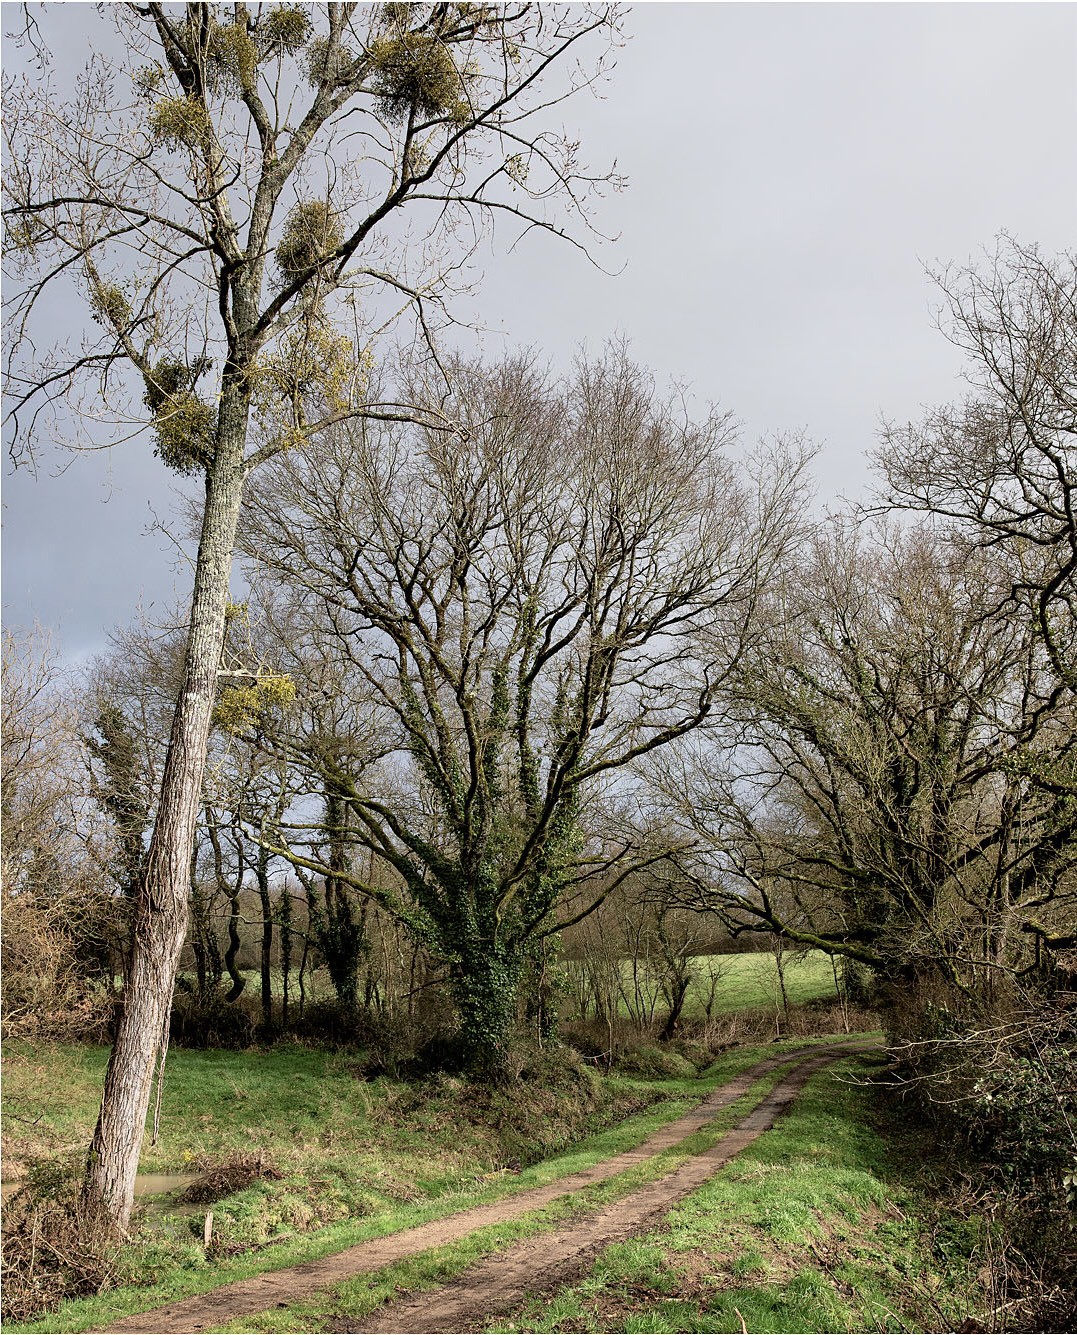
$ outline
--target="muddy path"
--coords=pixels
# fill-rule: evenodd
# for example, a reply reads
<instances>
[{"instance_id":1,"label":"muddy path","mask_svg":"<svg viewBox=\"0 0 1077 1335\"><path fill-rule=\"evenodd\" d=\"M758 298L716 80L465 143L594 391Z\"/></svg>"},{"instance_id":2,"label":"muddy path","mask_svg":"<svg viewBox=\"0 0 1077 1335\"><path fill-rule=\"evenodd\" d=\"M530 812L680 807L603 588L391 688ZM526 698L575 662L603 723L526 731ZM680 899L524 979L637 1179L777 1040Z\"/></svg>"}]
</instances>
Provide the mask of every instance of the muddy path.
<instances>
[{"instance_id":1,"label":"muddy path","mask_svg":"<svg viewBox=\"0 0 1077 1335\"><path fill-rule=\"evenodd\" d=\"M390 1332L464 1332L483 1328L490 1320L518 1305L523 1299L556 1289L587 1272L600 1250L656 1226L677 1201L702 1185L711 1175L770 1128L814 1073L843 1054L831 1051L803 1062L785 1076L755 1108L708 1150L693 1157L670 1174L631 1193L598 1212L554 1232L523 1241L478 1263L457 1279L437 1289L389 1303L358 1324L334 1321L333 1330L381 1335Z\"/></svg>"},{"instance_id":2,"label":"muddy path","mask_svg":"<svg viewBox=\"0 0 1077 1335\"><path fill-rule=\"evenodd\" d=\"M458 1331L490 1319L528 1295L561 1285L583 1270L597 1250L647 1228L721 1166L770 1127L815 1071L828 1063L872 1045L847 1043L799 1048L760 1062L716 1089L691 1112L663 1126L635 1148L547 1184L369 1241L315 1261L243 1280L115 1322L106 1329L114 1334L209 1332L243 1316L290 1305L334 1284L451 1242L488 1225L509 1221L616 1175L676 1145L706 1126L719 1111L740 1099L757 1079L790 1062L797 1063L758 1105L708 1151L694 1156L674 1171L580 1221L512 1246L473 1267L458 1279L438 1289L390 1303L355 1326L334 1323L333 1330L421 1332Z\"/></svg>"}]
</instances>

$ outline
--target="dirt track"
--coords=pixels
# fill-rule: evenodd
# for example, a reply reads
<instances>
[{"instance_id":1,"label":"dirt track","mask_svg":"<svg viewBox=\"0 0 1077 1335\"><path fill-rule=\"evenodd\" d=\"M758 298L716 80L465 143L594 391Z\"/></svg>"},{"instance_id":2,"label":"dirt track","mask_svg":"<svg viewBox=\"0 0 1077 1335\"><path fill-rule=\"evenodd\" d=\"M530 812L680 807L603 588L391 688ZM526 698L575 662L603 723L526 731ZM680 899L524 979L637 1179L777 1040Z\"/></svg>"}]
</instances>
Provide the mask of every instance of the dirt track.
<instances>
[{"instance_id":1,"label":"dirt track","mask_svg":"<svg viewBox=\"0 0 1077 1335\"><path fill-rule=\"evenodd\" d=\"M739 1099L756 1079L782 1064L799 1062L750 1113L709 1150L694 1157L675 1170L583 1220L512 1247L476 1265L457 1280L434 1291L390 1303L358 1325L335 1324L333 1329L378 1332L462 1331L513 1306L525 1296L563 1284L584 1269L597 1250L651 1226L679 1200L770 1127L816 1069L865 1045L847 1043L803 1048L762 1061L720 1087L690 1113L661 1128L638 1147L545 1186L522 1191L504 1199L358 1245L319 1260L247 1279L119 1321L108 1327L109 1332L208 1332L240 1317L298 1301L338 1282L456 1240L484 1226L511 1220L621 1172L676 1145L706 1125L723 1108Z\"/></svg>"}]
</instances>

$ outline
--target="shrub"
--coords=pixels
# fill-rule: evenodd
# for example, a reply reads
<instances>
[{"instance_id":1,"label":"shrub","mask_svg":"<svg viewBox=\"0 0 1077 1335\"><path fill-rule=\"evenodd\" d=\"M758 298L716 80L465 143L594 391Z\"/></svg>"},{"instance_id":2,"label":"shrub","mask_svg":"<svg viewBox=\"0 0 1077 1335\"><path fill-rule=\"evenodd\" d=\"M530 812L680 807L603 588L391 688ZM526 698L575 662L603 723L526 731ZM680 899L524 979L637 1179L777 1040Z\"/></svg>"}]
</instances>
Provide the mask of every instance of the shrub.
<instances>
[{"instance_id":1,"label":"shrub","mask_svg":"<svg viewBox=\"0 0 1077 1335\"><path fill-rule=\"evenodd\" d=\"M250 1014L238 1003L226 1003L222 997L199 998L196 994L177 992L173 1003L170 1025L170 1041L179 1047L243 1049L252 1045L255 1035L255 1023Z\"/></svg>"},{"instance_id":2,"label":"shrub","mask_svg":"<svg viewBox=\"0 0 1077 1335\"><path fill-rule=\"evenodd\" d=\"M211 1204L246 1188L259 1181L281 1180L282 1174L261 1151L243 1154L234 1154L225 1159L206 1166L198 1178L185 1189L179 1199L186 1204Z\"/></svg>"},{"instance_id":3,"label":"shrub","mask_svg":"<svg viewBox=\"0 0 1077 1335\"><path fill-rule=\"evenodd\" d=\"M80 1203L81 1160L40 1158L25 1163L25 1180L6 1205L3 1218L2 1315L5 1321L26 1321L66 1299L96 1294L109 1283L114 1272L115 1238L106 1222L89 1216Z\"/></svg>"},{"instance_id":4,"label":"shrub","mask_svg":"<svg viewBox=\"0 0 1077 1335\"><path fill-rule=\"evenodd\" d=\"M55 1041L102 1041L108 1032L114 1000L102 981L91 976L86 962L81 956L71 923L90 936L104 937L112 925L103 896L95 894L51 896L24 890L17 894L5 893L0 917L3 960L3 1036Z\"/></svg>"},{"instance_id":5,"label":"shrub","mask_svg":"<svg viewBox=\"0 0 1077 1335\"><path fill-rule=\"evenodd\" d=\"M296 1011L291 1014L289 1020L289 1030L298 1038L321 1042L329 1046L343 1046L355 1044L356 1018L354 1009L333 998L305 1003L301 1012Z\"/></svg>"},{"instance_id":6,"label":"shrub","mask_svg":"<svg viewBox=\"0 0 1077 1335\"><path fill-rule=\"evenodd\" d=\"M617 1057L616 1064L621 1071L651 1078L690 1078L697 1074L697 1067L684 1056L673 1050L652 1044L643 1044Z\"/></svg>"},{"instance_id":7,"label":"shrub","mask_svg":"<svg viewBox=\"0 0 1077 1335\"><path fill-rule=\"evenodd\" d=\"M1067 1330L1077 1312L1077 1240L1071 1184L1077 1174L1077 1017L1072 1006L1074 996L1039 985L994 979L984 995L957 991L935 976L891 992L886 1018L895 1064L907 1101L934 1125L939 1141L954 1146L963 1170L975 1182L979 1209L991 1217L999 1245L983 1262L1007 1308L1022 1306L1021 1329Z\"/></svg>"}]
</instances>

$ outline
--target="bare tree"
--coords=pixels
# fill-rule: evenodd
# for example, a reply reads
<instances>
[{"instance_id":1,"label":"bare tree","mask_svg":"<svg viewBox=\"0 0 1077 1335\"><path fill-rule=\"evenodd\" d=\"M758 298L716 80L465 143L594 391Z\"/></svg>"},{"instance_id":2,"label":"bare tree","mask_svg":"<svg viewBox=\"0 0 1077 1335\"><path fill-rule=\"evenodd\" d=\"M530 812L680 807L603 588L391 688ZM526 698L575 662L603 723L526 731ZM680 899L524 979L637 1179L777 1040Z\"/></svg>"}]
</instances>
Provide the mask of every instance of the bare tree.
<instances>
[{"instance_id":1,"label":"bare tree","mask_svg":"<svg viewBox=\"0 0 1077 1335\"><path fill-rule=\"evenodd\" d=\"M2 709L0 727L3 767L0 800L4 836L0 873L3 897L4 1029L64 1037L90 1027L105 1014L107 993L97 985L111 963L110 948L119 925L103 868L117 854L114 832L95 820L93 806L85 800L78 731L77 695L45 632L37 629L25 635L6 628L3 635Z\"/></svg>"},{"instance_id":2,"label":"bare tree","mask_svg":"<svg viewBox=\"0 0 1077 1335\"><path fill-rule=\"evenodd\" d=\"M155 1063L164 1043L175 973L187 925L189 868L223 635L234 534L244 482L252 470L282 449L301 449L313 430L357 412L394 416L405 409L370 400L363 330L406 306L427 332L482 219L500 212L529 227L561 230L546 201L566 200L578 218L594 183L578 168L574 144L535 127L550 103L594 79L575 58L590 36L611 33L612 12L604 7L385 5L270 6L148 3L112 10L123 48L116 61L96 53L68 98L44 77L11 77L4 83L6 256L17 287L8 307L7 365L16 457L25 457L57 397L86 390L96 418L119 406L131 422L151 424L157 453L170 468L204 477L205 492L183 677L138 904L131 975L88 1165L85 1202L126 1226ZM78 297L98 328L74 353L63 343L39 355L38 304L51 289ZM551 92L547 77L564 69L567 82Z\"/></svg>"},{"instance_id":3,"label":"bare tree","mask_svg":"<svg viewBox=\"0 0 1077 1335\"><path fill-rule=\"evenodd\" d=\"M1008 572L989 553L972 555L928 531L867 533L836 524L816 539L807 561L789 575L770 621L772 631L741 677L743 734L731 740L724 764L711 751L706 779L698 771L681 789L682 808L708 848L696 881L737 931L755 925L867 964L892 981L936 972L956 988L991 994L991 979L1035 964L1027 930L1043 917L1058 927L1073 919L1077 828L1068 781L1075 760L1073 705L1058 698L1047 711L1053 670L1027 618L996 613L1006 594Z\"/></svg>"},{"instance_id":4,"label":"bare tree","mask_svg":"<svg viewBox=\"0 0 1077 1335\"><path fill-rule=\"evenodd\" d=\"M261 566L261 581L291 590L303 662L335 662L375 747L348 760L320 731L280 739L322 792L331 792L348 820L339 833L396 872L398 891L299 851L303 831L292 831L295 863L350 884L399 916L452 965L465 1057L474 1073L503 1077L521 967L528 945L586 911L631 871L659 856L666 843L641 837L631 766L702 724L754 621L754 601L788 540L798 497L798 459L772 463L766 479L739 473L722 454L732 428L724 415L695 424L615 347L598 363L582 362L567 385L552 385L524 359L491 369L457 363L441 412L459 424L456 432L372 425L327 431L315 449L276 460L247 500L243 545Z\"/></svg>"},{"instance_id":5,"label":"bare tree","mask_svg":"<svg viewBox=\"0 0 1077 1335\"><path fill-rule=\"evenodd\" d=\"M973 392L963 403L935 411L921 423L887 428L878 458L887 486L883 501L889 506L927 512L951 523L954 533L1006 556L1014 602L1031 610L1063 690L1077 690L1077 253L1047 259L1035 248L1003 236L986 271L973 266L946 270L936 278L947 302L946 318L950 339L969 356L967 374Z\"/></svg>"},{"instance_id":6,"label":"bare tree","mask_svg":"<svg viewBox=\"0 0 1077 1335\"><path fill-rule=\"evenodd\" d=\"M0 730L3 744L3 768L0 801L4 831L4 881L8 887L26 881L26 864L49 838L44 832L55 823L63 802L76 727L73 700L63 689L62 671L48 633L37 627L32 633L21 635L10 629L3 630Z\"/></svg>"}]
</instances>

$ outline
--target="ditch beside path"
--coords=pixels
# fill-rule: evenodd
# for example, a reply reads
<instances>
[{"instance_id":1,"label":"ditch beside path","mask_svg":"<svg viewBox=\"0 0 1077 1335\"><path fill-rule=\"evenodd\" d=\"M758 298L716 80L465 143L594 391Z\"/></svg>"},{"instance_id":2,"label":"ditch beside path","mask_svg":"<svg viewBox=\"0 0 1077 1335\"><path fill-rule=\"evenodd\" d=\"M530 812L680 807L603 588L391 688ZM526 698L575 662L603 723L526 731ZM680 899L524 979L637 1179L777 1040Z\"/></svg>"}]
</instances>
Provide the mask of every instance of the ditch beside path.
<instances>
[{"instance_id":1,"label":"ditch beside path","mask_svg":"<svg viewBox=\"0 0 1077 1335\"><path fill-rule=\"evenodd\" d=\"M599 1249L649 1227L674 1204L772 1126L814 1072L841 1057L876 1046L856 1041L794 1049L758 1063L714 1090L695 1110L665 1125L635 1148L553 1182L354 1246L321 1259L243 1280L112 1323L107 1329L113 1335L180 1335L187 1332L211 1332L240 1317L298 1302L327 1287L456 1240L489 1225L506 1222L613 1177L675 1146L705 1127L719 1111L740 1099L755 1081L780 1066L797 1063L739 1123L708 1150L692 1157L678 1168L578 1222L526 1240L488 1258L443 1287L388 1304L358 1325L334 1324L334 1330L414 1332L459 1331L498 1314L526 1296L562 1284L581 1271Z\"/></svg>"}]
</instances>

